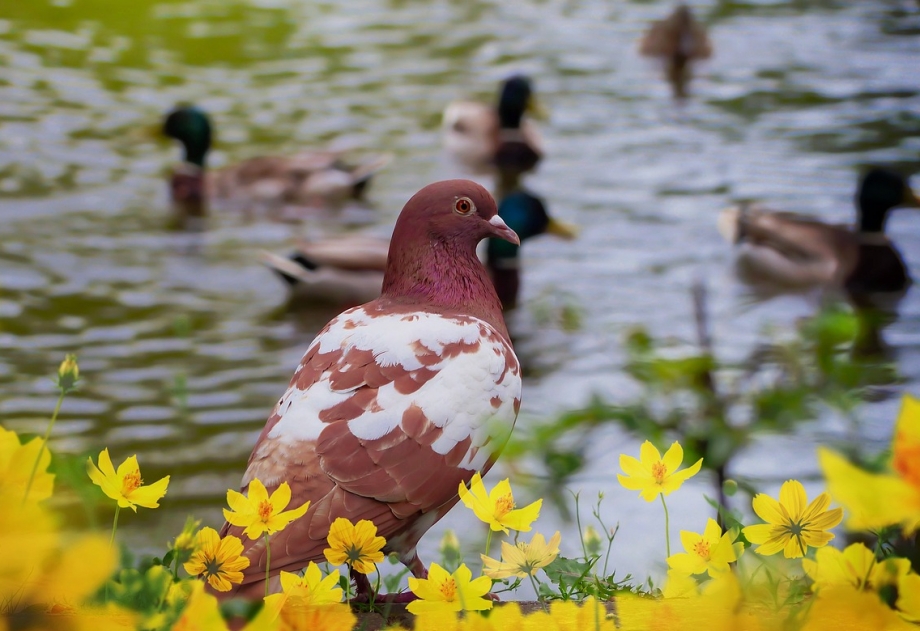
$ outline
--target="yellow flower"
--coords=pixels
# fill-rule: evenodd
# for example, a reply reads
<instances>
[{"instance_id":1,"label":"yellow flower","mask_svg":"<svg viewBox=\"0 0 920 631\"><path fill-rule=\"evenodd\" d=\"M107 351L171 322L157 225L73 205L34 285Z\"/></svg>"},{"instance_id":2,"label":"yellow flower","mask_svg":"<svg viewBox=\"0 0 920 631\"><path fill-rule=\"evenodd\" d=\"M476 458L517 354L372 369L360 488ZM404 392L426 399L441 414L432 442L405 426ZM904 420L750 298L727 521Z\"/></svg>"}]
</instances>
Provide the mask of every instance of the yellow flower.
<instances>
[{"instance_id":1,"label":"yellow flower","mask_svg":"<svg viewBox=\"0 0 920 631\"><path fill-rule=\"evenodd\" d=\"M159 506L158 501L166 494L170 476L166 476L153 484L144 487L136 456L128 457L115 471L107 449L103 449L99 456L97 468L90 457L87 463L87 472L93 483L100 487L105 494L112 499L116 500L120 508L129 507L136 512L136 507L155 508Z\"/></svg>"},{"instance_id":2,"label":"yellow flower","mask_svg":"<svg viewBox=\"0 0 920 631\"><path fill-rule=\"evenodd\" d=\"M194 585L190 596L181 616L172 627L172 631L224 631L228 628L220 612L217 600L214 596L204 591L203 584L199 582Z\"/></svg>"},{"instance_id":3,"label":"yellow flower","mask_svg":"<svg viewBox=\"0 0 920 631\"><path fill-rule=\"evenodd\" d=\"M757 494L753 500L753 508L756 514L768 523L745 527L742 532L751 543L761 545L754 551L762 555L770 555L783 551L786 558L796 558L804 556L809 546L817 548L825 546L835 535L826 531L839 524L842 519L842 508L827 510L831 500L827 493L822 493L807 505L807 495L801 483L795 480L789 480L782 485L778 502L765 494Z\"/></svg>"},{"instance_id":4,"label":"yellow flower","mask_svg":"<svg viewBox=\"0 0 920 631\"><path fill-rule=\"evenodd\" d=\"M239 538L231 535L221 539L215 529L207 527L198 532L196 539L196 549L191 558L183 567L192 576L204 575L210 585L218 591L229 591L234 583L239 584L244 580L242 570L250 566L250 559L240 556L243 552L243 545Z\"/></svg>"},{"instance_id":5,"label":"yellow flower","mask_svg":"<svg viewBox=\"0 0 920 631\"><path fill-rule=\"evenodd\" d=\"M472 580L472 572L463 563L452 575L436 563L432 563L429 570L429 575L427 579L408 578L409 588L419 599L408 604L407 608L410 613L417 614L424 612L454 612L487 610L492 608L492 601L484 597L492 587L492 580L484 575Z\"/></svg>"},{"instance_id":6,"label":"yellow flower","mask_svg":"<svg viewBox=\"0 0 920 631\"><path fill-rule=\"evenodd\" d=\"M681 541L687 553L678 553L668 557L667 562L672 571L686 575L702 574L706 572L713 577L729 569L729 563L735 562L744 550L743 543L733 543L738 531L723 533L717 522L710 518L703 533L699 534L688 531L680 531Z\"/></svg>"},{"instance_id":7,"label":"yellow flower","mask_svg":"<svg viewBox=\"0 0 920 631\"><path fill-rule=\"evenodd\" d=\"M330 546L323 551L328 562L333 565L347 564L356 571L365 574L369 574L375 571L375 564L383 561L384 556L381 550L386 543L385 539L377 534L377 527L370 520L362 520L353 525L347 518L337 518L331 525L327 540Z\"/></svg>"},{"instance_id":8,"label":"yellow flower","mask_svg":"<svg viewBox=\"0 0 920 631\"><path fill-rule=\"evenodd\" d=\"M890 525L901 524L906 536L920 529L920 400L905 394L892 443L892 473L869 473L851 464L842 456L823 447L818 449L819 462L826 478L829 491L834 498L846 507L848 512L847 527L853 530L876 530Z\"/></svg>"},{"instance_id":9,"label":"yellow flower","mask_svg":"<svg viewBox=\"0 0 920 631\"><path fill-rule=\"evenodd\" d=\"M659 494L667 495L676 490L688 479L698 473L702 464L702 458L687 469L678 472L683 460L683 449L676 440L662 457L659 451L648 440L640 446L640 460L624 454L620 454L620 466L626 475L618 474L618 479L621 485L630 490L639 490L642 498L649 502L655 501Z\"/></svg>"},{"instance_id":10,"label":"yellow flower","mask_svg":"<svg viewBox=\"0 0 920 631\"><path fill-rule=\"evenodd\" d=\"M21 444L17 433L0 427L0 498L7 497L11 502L22 503L30 475L41 451L41 456L37 466L27 500L31 502L41 501L50 497L53 491L54 475L47 472L51 457L50 451L44 448L44 441L37 437L25 444Z\"/></svg>"},{"instance_id":11,"label":"yellow flower","mask_svg":"<svg viewBox=\"0 0 920 631\"><path fill-rule=\"evenodd\" d=\"M227 501L232 511L223 509L225 520L234 526L245 527L245 534L251 539L258 539L264 532L269 535L282 530L293 521L303 516L308 510L310 502L306 502L296 509L284 511L291 500L291 491L287 482L282 482L269 498L267 490L260 480L254 478L249 485L249 493L248 497L234 490L227 490Z\"/></svg>"},{"instance_id":12,"label":"yellow flower","mask_svg":"<svg viewBox=\"0 0 920 631\"><path fill-rule=\"evenodd\" d=\"M303 577L283 571L279 574L283 593L267 596L264 600L265 606L270 607L279 612L286 607L306 607L336 603L341 603L343 596L342 590L339 586L339 570L334 570L324 578L319 568L314 562L310 562Z\"/></svg>"},{"instance_id":13,"label":"yellow flower","mask_svg":"<svg viewBox=\"0 0 920 631\"><path fill-rule=\"evenodd\" d=\"M561 631L616 631L616 621L607 618L607 611L604 605L593 597L587 597L580 605L572 601L555 601L550 605L549 620L542 624L532 625L532 629L557 629Z\"/></svg>"},{"instance_id":14,"label":"yellow flower","mask_svg":"<svg viewBox=\"0 0 920 631\"><path fill-rule=\"evenodd\" d=\"M667 573L667 577L662 594L665 599L690 597L698 595L697 582L688 574L671 569Z\"/></svg>"},{"instance_id":15,"label":"yellow flower","mask_svg":"<svg viewBox=\"0 0 920 631\"><path fill-rule=\"evenodd\" d=\"M509 528L521 532L530 532L532 523L538 518L542 502L542 498L520 509L516 509L511 487L508 478L497 483L491 492L487 491L478 472L472 476L469 489L461 482L458 490L460 498L464 505L472 510L478 519L488 524L493 531L502 531L508 535Z\"/></svg>"},{"instance_id":16,"label":"yellow flower","mask_svg":"<svg viewBox=\"0 0 920 631\"><path fill-rule=\"evenodd\" d=\"M920 575L912 573L905 573L898 582L898 599L896 602L896 606L903 618L913 622L920 622Z\"/></svg>"},{"instance_id":17,"label":"yellow flower","mask_svg":"<svg viewBox=\"0 0 920 631\"><path fill-rule=\"evenodd\" d=\"M507 542L502 542L502 562L484 555L480 555L484 565L483 574L493 579L502 579L514 576L521 578L536 574L538 570L550 564L558 555L561 536L558 530L548 543L542 534L535 534L530 543L519 542L514 545Z\"/></svg>"},{"instance_id":18,"label":"yellow flower","mask_svg":"<svg viewBox=\"0 0 920 631\"><path fill-rule=\"evenodd\" d=\"M836 586L848 585L860 590L868 586L871 574L876 562L875 554L862 543L856 543L849 546L842 552L835 548L827 546L816 551L815 560L803 559L802 564L803 569L814 583L813 590Z\"/></svg>"},{"instance_id":19,"label":"yellow flower","mask_svg":"<svg viewBox=\"0 0 920 631\"><path fill-rule=\"evenodd\" d=\"M821 590L811 606L801 631L863 630L882 631L916 631L916 627L906 622L880 600L876 594L858 591L848 586L837 586Z\"/></svg>"},{"instance_id":20,"label":"yellow flower","mask_svg":"<svg viewBox=\"0 0 920 631\"><path fill-rule=\"evenodd\" d=\"M280 631L341 631L355 628L357 620L349 605L341 603L339 604L329 604L306 607L286 607L282 609L276 628ZM263 607L262 612L271 612L269 608ZM262 631L253 629L250 631Z\"/></svg>"}]
</instances>

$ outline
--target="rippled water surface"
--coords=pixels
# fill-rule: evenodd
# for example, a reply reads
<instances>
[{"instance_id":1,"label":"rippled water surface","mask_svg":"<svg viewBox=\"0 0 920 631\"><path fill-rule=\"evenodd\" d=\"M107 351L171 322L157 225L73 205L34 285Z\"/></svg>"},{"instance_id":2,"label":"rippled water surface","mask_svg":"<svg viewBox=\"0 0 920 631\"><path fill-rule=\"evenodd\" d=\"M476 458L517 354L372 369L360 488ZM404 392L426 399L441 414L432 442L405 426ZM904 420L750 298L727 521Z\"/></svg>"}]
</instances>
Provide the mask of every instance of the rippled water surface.
<instances>
[{"instance_id":1,"label":"rippled water surface","mask_svg":"<svg viewBox=\"0 0 920 631\"><path fill-rule=\"evenodd\" d=\"M514 70L530 73L552 115L543 125L548 157L528 184L547 198L552 213L585 228L575 245L545 238L525 247L524 308L515 316L521 354L530 367L519 428L585 402L593 391L626 402L637 389L621 375L623 330L640 321L658 335L693 340L689 287L696 278L708 283L717 353L740 357L767 324L787 325L816 307L808 295L752 305L730 273L731 251L714 230L717 210L734 200L753 198L838 221L850 220L856 174L863 164L889 161L914 172L920 164L920 12L908 0L706 2L695 5L710 27L716 56L700 69L687 104L676 106L654 65L636 55L636 41L646 24L671 9L666 1L433 2L249 0L156 1L32 0L2 3L0 22L0 420L17 430L40 431L55 402L50 376L65 352L78 352L85 385L66 401L53 440L55 449L85 454L107 446L116 460L137 452L147 480L173 475L163 508L123 519L125 531L136 542L161 546L191 510L216 525L226 487L236 487L255 437L313 335L335 311L286 309L285 288L256 261L260 248L284 252L297 237L328 233L334 223L327 215L297 225L257 222L232 214L215 215L203 235L170 232L164 175L179 153L150 132L164 111L180 100L195 102L211 113L217 128L216 166L255 155L326 146L387 151L396 157L370 189L371 209L347 209L338 224L366 223L361 229L385 235L405 200L425 183L460 174L439 152L439 113L450 100L470 95L491 98L498 80ZM592 448L592 466L575 484L589 496L605 489L605 515L622 523L616 566L644 576L661 556L659 508L617 487L614 476L617 453L638 450L638 441L611 430ZM769 437L739 460L738 472L766 479L768 491L786 476L814 474L813 440ZM890 393L917 386L920 370L920 298L915 287L901 304L899 320L884 332L907 382ZM902 212L888 224L916 277L920 277L920 213ZM896 396L861 409L867 441L886 441L897 406ZM672 527L697 530L707 510L697 492L674 495ZM568 333L550 315L562 305L576 305L582 312L582 329ZM456 511L444 523L461 528L470 518ZM820 421L822 432L840 429L835 418ZM422 545L431 551L441 526ZM546 531L559 519L547 512Z\"/></svg>"}]
</instances>

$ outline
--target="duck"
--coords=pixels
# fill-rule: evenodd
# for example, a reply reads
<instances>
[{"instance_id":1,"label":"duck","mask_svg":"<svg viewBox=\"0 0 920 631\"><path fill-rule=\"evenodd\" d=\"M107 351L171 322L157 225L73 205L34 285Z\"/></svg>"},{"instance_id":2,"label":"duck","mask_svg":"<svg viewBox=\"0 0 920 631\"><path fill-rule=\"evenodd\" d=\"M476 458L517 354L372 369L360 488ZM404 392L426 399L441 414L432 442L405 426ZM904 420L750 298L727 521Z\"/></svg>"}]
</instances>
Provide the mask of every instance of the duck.
<instances>
[{"instance_id":1,"label":"duck","mask_svg":"<svg viewBox=\"0 0 920 631\"><path fill-rule=\"evenodd\" d=\"M738 245L737 268L742 278L755 285L802 289L816 287L839 288L852 296L905 290L912 281L901 254L884 231L887 218L892 210L899 207L920 207L920 199L901 174L882 168L872 168L860 179L856 196L857 220L855 227L825 223L814 218L786 212L772 211L757 205L746 204L724 210L718 220L719 230L727 240Z\"/></svg>"},{"instance_id":2,"label":"duck","mask_svg":"<svg viewBox=\"0 0 920 631\"><path fill-rule=\"evenodd\" d=\"M518 73L504 80L500 88L497 105L491 105L474 101L454 101L445 108L442 119L443 140L447 153L472 173L487 174L498 168L512 169L522 173L533 171L544 155L543 141L535 124L526 114L541 115L542 109L535 97L531 79Z\"/></svg>"},{"instance_id":3,"label":"duck","mask_svg":"<svg viewBox=\"0 0 920 631\"><path fill-rule=\"evenodd\" d=\"M675 97L681 99L687 97L687 87L692 76L691 67L693 62L710 58L714 49L705 28L695 17L690 7L685 4L679 4L667 18L653 22L649 29L640 41L639 51L642 56L659 58L663 61L667 80L671 85Z\"/></svg>"},{"instance_id":4,"label":"duck","mask_svg":"<svg viewBox=\"0 0 920 631\"><path fill-rule=\"evenodd\" d=\"M380 293L391 240L372 236L344 235L300 243L294 253L287 257L266 251L260 253L261 261L279 275L290 288L292 300L348 305L359 304L376 298ZM498 214L519 236L522 242L543 234L551 234L567 240L574 239L578 234L578 228L572 224L551 217L542 199L531 192L521 189L507 194L498 205ZM507 248L498 241L490 239L487 244L485 264L503 308L509 311L517 306L520 277L519 245Z\"/></svg>"},{"instance_id":5,"label":"duck","mask_svg":"<svg viewBox=\"0 0 920 631\"><path fill-rule=\"evenodd\" d=\"M207 113L193 105L181 105L171 110L164 119L161 129L164 135L180 142L184 150L184 161L173 170L170 180L171 198L178 209L192 216L204 216L208 200L230 200L250 206L262 204L272 208L284 205L328 207L341 204L350 199L361 199L373 175L391 161L391 155L379 155L354 165L345 162L341 151L307 151L288 156L258 156L212 172L206 169L206 160L212 144L212 125Z\"/></svg>"}]
</instances>

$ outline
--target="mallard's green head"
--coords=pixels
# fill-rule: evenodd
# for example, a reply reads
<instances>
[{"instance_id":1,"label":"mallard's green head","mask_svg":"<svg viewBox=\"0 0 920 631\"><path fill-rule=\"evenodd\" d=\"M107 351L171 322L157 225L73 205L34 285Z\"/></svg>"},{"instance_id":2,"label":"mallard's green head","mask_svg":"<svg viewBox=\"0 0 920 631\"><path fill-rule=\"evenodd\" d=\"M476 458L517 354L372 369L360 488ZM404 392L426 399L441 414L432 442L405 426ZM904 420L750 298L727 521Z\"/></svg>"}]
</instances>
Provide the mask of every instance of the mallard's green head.
<instances>
[{"instance_id":1,"label":"mallard's green head","mask_svg":"<svg viewBox=\"0 0 920 631\"><path fill-rule=\"evenodd\" d=\"M498 111L500 126L505 129L516 129L520 127L524 113L531 107L532 87L530 79L522 75L514 75L505 80L502 86L499 98Z\"/></svg>"},{"instance_id":2,"label":"mallard's green head","mask_svg":"<svg viewBox=\"0 0 920 631\"><path fill-rule=\"evenodd\" d=\"M518 190L506 196L499 204L498 213L510 228L517 233L522 243L527 239L547 233L570 239L577 235L577 231L574 227L550 217L542 200L538 197L526 191ZM489 239L487 252L489 260L494 261L498 259L511 259L517 257L519 252L519 246L495 239Z\"/></svg>"},{"instance_id":3,"label":"mallard's green head","mask_svg":"<svg viewBox=\"0 0 920 631\"><path fill-rule=\"evenodd\" d=\"M199 166L204 167L206 155L211 146L212 136L211 125L207 115L201 110L193 106L178 106L166 116L163 125L163 133L168 137L174 138L183 144L185 151L185 161Z\"/></svg>"},{"instance_id":4,"label":"mallard's green head","mask_svg":"<svg viewBox=\"0 0 920 631\"><path fill-rule=\"evenodd\" d=\"M920 207L920 199L917 195L908 185L904 177L897 173L886 169L876 168L866 173L860 184L857 196L861 232L880 232L884 230L885 221L890 210L901 206Z\"/></svg>"}]
</instances>

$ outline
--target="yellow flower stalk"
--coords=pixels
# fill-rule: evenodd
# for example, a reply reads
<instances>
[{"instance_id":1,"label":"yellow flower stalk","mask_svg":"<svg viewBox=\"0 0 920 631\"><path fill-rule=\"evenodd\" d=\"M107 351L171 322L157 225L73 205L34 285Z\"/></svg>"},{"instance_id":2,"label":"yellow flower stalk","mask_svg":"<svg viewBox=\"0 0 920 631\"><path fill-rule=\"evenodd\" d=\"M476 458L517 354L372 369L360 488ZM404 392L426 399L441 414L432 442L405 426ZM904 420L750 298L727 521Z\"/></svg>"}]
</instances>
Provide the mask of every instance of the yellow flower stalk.
<instances>
[{"instance_id":1,"label":"yellow flower stalk","mask_svg":"<svg viewBox=\"0 0 920 631\"><path fill-rule=\"evenodd\" d=\"M538 533L534 535L530 543L519 542L513 545L507 542L502 542L502 560L498 561L485 555L480 555L483 562L483 574L493 579L499 580L513 576L523 578L535 575L539 569L546 567L558 556L561 536L558 530L547 543L543 535Z\"/></svg>"},{"instance_id":2,"label":"yellow flower stalk","mask_svg":"<svg viewBox=\"0 0 920 631\"><path fill-rule=\"evenodd\" d=\"M131 508L135 513L138 506L152 509L159 507L159 500L166 494L170 476L168 475L150 485L144 486L136 456L129 457L115 469L109 456L108 449L104 449L100 454L98 460L98 466L89 458L87 464L87 472L93 483L100 487L104 494L117 502L118 508Z\"/></svg>"},{"instance_id":3,"label":"yellow flower stalk","mask_svg":"<svg viewBox=\"0 0 920 631\"><path fill-rule=\"evenodd\" d=\"M249 483L248 496L231 489L227 491L227 502L232 510L223 509L224 517L230 524L245 528L244 532L249 538L254 540L265 534L270 535L282 530L293 521L303 516L308 510L310 502L306 502L297 508L285 511L291 500L291 490L287 482L282 482L270 497L266 488L259 479L254 479Z\"/></svg>"},{"instance_id":4,"label":"yellow flower stalk","mask_svg":"<svg viewBox=\"0 0 920 631\"><path fill-rule=\"evenodd\" d=\"M458 488L459 496L464 505L472 510L478 519L489 525L491 531L501 531L508 535L510 529L522 532L530 532L532 523L538 518L542 502L542 498L522 508L517 509L510 484L508 478L498 482L491 491L487 491L478 472L473 475L468 490L465 484L461 483Z\"/></svg>"},{"instance_id":5,"label":"yellow flower stalk","mask_svg":"<svg viewBox=\"0 0 920 631\"><path fill-rule=\"evenodd\" d=\"M8 498L11 503L14 499L17 507L24 502L38 502L51 497L54 484L54 475L47 471L51 458L51 452L44 448L44 440L36 437L22 445L17 433L0 427L0 498ZM33 467L35 472L29 488L29 480Z\"/></svg>"},{"instance_id":6,"label":"yellow flower stalk","mask_svg":"<svg viewBox=\"0 0 920 631\"><path fill-rule=\"evenodd\" d=\"M303 577L283 571L279 574L283 593L270 595L264 599L265 606L270 608L279 613L285 608L301 608L338 603L342 602L343 592L339 585L340 574L336 569L327 576L323 577L320 569L314 562L310 562Z\"/></svg>"},{"instance_id":7,"label":"yellow flower stalk","mask_svg":"<svg viewBox=\"0 0 920 631\"><path fill-rule=\"evenodd\" d=\"M744 536L752 543L760 546L754 551L762 555L771 555L783 551L785 558L798 558L804 556L808 547L821 548L834 538L833 534L827 531L840 523L843 515L841 507L828 510L830 498L827 493L819 494L809 505L805 490L801 483L795 480L789 480L782 485L778 501L764 494L755 495L752 503L755 514L768 523L748 526L743 529Z\"/></svg>"},{"instance_id":8,"label":"yellow flower stalk","mask_svg":"<svg viewBox=\"0 0 920 631\"><path fill-rule=\"evenodd\" d=\"M680 444L675 441L662 457L657 448L649 441L645 441L640 448L640 459L624 454L620 455L620 466L626 475L617 474L620 484L630 490L639 490L642 498L649 502L654 501L659 494L666 496L679 488L688 479L698 473L702 465L702 458L687 469L679 470L683 460L683 450Z\"/></svg>"},{"instance_id":9,"label":"yellow flower stalk","mask_svg":"<svg viewBox=\"0 0 920 631\"><path fill-rule=\"evenodd\" d=\"M206 527L199 531L196 538L195 551L188 562L184 563L183 568L192 576L202 575L213 588L218 591L229 591L233 584L241 584L244 578L242 570L250 566L250 560L242 556L243 546L239 538L231 535L221 539L217 531L212 528Z\"/></svg>"},{"instance_id":10,"label":"yellow flower stalk","mask_svg":"<svg viewBox=\"0 0 920 631\"><path fill-rule=\"evenodd\" d=\"M830 494L847 509L848 516L846 526L852 530L877 530L890 525L900 524L905 534L910 535L920 529L920 400L906 394L903 399L892 442L891 473L871 473L854 466L839 454L823 447L818 448L818 459L826 479Z\"/></svg>"},{"instance_id":11,"label":"yellow flower stalk","mask_svg":"<svg viewBox=\"0 0 920 631\"><path fill-rule=\"evenodd\" d=\"M372 574L376 569L376 564L382 562L384 557L382 550L386 542L384 538L377 535L377 528L370 520L360 520L355 525L345 518L337 518L331 525L327 540L330 547L324 550L324 554L328 562L333 565L347 564L351 569L363 574Z\"/></svg>"},{"instance_id":12,"label":"yellow flower stalk","mask_svg":"<svg viewBox=\"0 0 920 631\"><path fill-rule=\"evenodd\" d=\"M481 576L472 581L472 572L463 563L452 575L436 563L431 563L428 579L408 578L409 588L420 599L407 604L409 613L418 614L425 612L445 612L478 611L491 609L493 602L485 597L493 585L491 579L485 576Z\"/></svg>"},{"instance_id":13,"label":"yellow flower stalk","mask_svg":"<svg viewBox=\"0 0 920 631\"><path fill-rule=\"evenodd\" d=\"M723 533L717 522L710 518L705 529L702 534L686 531L680 531L680 538L686 552L675 554L667 558L667 562L672 571L689 576L706 573L713 577L729 570L729 563L737 561L744 549L743 543L733 543L738 531Z\"/></svg>"}]
</instances>

